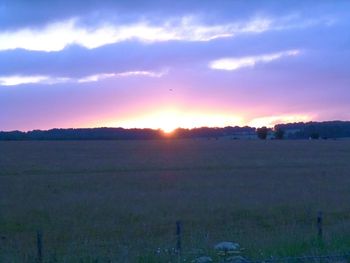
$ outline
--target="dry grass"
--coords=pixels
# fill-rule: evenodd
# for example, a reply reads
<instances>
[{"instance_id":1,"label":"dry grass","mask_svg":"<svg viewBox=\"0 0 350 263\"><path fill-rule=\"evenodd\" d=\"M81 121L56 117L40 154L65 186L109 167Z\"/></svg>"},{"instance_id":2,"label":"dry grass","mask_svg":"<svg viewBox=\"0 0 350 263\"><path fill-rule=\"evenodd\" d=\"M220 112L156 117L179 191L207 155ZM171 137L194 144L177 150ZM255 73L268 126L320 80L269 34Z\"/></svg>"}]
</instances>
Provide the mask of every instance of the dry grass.
<instances>
[{"instance_id":1,"label":"dry grass","mask_svg":"<svg viewBox=\"0 0 350 263\"><path fill-rule=\"evenodd\" d=\"M47 262L99 262L152 262L165 260L166 255L156 256L153 252L158 248L170 248L175 246L175 221L181 219L184 224L184 248L186 253L196 249L209 250L216 242L226 240L236 241L246 248L245 255L255 258L276 255L295 255L333 251L345 251L350 245L350 141L249 141L211 140L166 140L162 141L99 141L65 142L0 142L0 262L32 262L35 254L35 230L42 227L44 234L44 255ZM318 209L325 214L325 242L321 246L316 240L315 222Z\"/></svg>"}]
</instances>

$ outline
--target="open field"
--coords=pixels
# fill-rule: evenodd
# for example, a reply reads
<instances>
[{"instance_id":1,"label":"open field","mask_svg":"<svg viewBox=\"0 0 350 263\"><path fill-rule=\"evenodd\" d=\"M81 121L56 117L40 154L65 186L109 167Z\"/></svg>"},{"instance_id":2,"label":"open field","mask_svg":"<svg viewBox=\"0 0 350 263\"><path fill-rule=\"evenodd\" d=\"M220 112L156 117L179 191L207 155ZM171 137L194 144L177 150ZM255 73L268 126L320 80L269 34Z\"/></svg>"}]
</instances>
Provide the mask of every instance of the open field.
<instances>
[{"instance_id":1,"label":"open field","mask_svg":"<svg viewBox=\"0 0 350 263\"><path fill-rule=\"evenodd\" d=\"M350 251L350 141L254 141L206 140L165 140L161 141L66 141L0 142L0 262L35 262L35 233L40 227L44 234L44 262L158 262L163 262L169 257L162 252L158 256L154 254L157 248L165 249L175 247L175 221L181 219L184 225L183 248L186 256L195 249L209 250L218 241L235 241L245 248L245 255L252 258L265 258L271 255L277 256ZM316 218L318 209L324 211L324 244L317 243Z\"/></svg>"}]
</instances>

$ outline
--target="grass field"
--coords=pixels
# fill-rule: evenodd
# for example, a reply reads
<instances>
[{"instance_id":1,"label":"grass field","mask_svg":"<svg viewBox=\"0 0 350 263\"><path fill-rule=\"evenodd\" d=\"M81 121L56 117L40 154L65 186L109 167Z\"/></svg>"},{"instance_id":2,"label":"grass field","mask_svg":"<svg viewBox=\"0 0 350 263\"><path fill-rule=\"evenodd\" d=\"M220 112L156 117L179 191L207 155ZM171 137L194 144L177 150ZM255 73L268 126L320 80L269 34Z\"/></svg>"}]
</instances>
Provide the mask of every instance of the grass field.
<instances>
[{"instance_id":1,"label":"grass field","mask_svg":"<svg viewBox=\"0 0 350 263\"><path fill-rule=\"evenodd\" d=\"M270 256L296 255L350 251L350 141L254 141L206 140L165 140L161 141L125 141L37 142L0 142L0 262L35 262L36 230L42 229L44 237L44 262L166 262L170 257L163 250L175 247L175 220L182 220L184 258L190 261L200 249L210 254L214 244L220 241L235 241L245 248L244 255L251 258L266 258ZM324 212L324 243L317 242L316 218L318 209ZM159 247L161 251L159 255L155 252Z\"/></svg>"}]
</instances>

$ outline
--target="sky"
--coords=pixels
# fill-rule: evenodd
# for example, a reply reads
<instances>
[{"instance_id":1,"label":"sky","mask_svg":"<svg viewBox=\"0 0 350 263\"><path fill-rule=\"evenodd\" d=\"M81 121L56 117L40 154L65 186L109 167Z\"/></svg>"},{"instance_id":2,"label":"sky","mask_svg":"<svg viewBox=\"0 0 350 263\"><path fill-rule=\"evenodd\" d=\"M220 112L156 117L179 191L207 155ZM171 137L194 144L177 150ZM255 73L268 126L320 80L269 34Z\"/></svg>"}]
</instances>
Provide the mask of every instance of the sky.
<instances>
[{"instance_id":1,"label":"sky","mask_svg":"<svg viewBox=\"0 0 350 263\"><path fill-rule=\"evenodd\" d=\"M81 1L45 0L0 0L0 131L61 128L102 127L149 128L162 129L169 132L176 128L240 126L248 125L258 127L290 122L334 120L350 120L350 0L306 0L302 1L290 0L271 1L265 0L234 0L202 1L186 0L169 1L151 0L106 1L90 0Z\"/></svg>"}]
</instances>

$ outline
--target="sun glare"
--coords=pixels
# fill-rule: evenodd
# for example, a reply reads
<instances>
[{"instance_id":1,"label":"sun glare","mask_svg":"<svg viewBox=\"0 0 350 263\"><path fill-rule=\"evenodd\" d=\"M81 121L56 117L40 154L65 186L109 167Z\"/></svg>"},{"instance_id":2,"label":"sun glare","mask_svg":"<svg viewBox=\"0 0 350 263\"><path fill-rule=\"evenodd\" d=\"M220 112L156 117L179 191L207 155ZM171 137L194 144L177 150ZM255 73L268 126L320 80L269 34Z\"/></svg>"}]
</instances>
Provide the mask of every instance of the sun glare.
<instances>
[{"instance_id":1,"label":"sun glare","mask_svg":"<svg viewBox=\"0 0 350 263\"><path fill-rule=\"evenodd\" d=\"M143 116L132 118L122 121L116 122L112 122L108 123L108 126L131 128L147 128L158 129L162 130L166 134L171 134L175 129L180 128L212 127L219 127L240 125L244 124L242 118L235 116L220 114L189 112L182 111L178 110L165 110L160 112L154 112Z\"/></svg>"},{"instance_id":2,"label":"sun glare","mask_svg":"<svg viewBox=\"0 0 350 263\"><path fill-rule=\"evenodd\" d=\"M164 133L169 134L173 133L176 128L172 127L168 126L170 127L164 127L160 129L164 132Z\"/></svg>"},{"instance_id":3,"label":"sun glare","mask_svg":"<svg viewBox=\"0 0 350 263\"><path fill-rule=\"evenodd\" d=\"M135 128L145 128L158 129L162 130L165 135L170 135L178 128L184 128L188 129L204 127L215 127L238 126L243 126L247 125L253 127L260 127L264 126L269 127L275 127L273 126L280 123L303 122L313 120L314 115L304 114L274 115L261 117L250 119L246 117L237 115L214 112L207 110L202 112L192 111L187 111L179 109L165 109L158 111L152 111L140 116L135 115L123 120L117 121L105 121L101 126L112 127Z\"/></svg>"}]
</instances>

